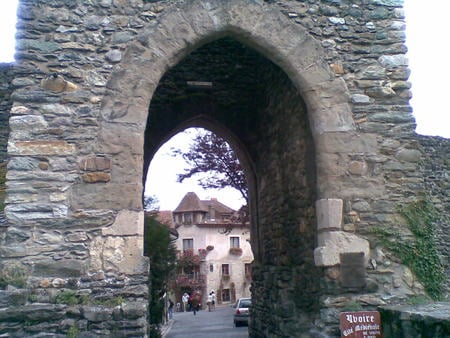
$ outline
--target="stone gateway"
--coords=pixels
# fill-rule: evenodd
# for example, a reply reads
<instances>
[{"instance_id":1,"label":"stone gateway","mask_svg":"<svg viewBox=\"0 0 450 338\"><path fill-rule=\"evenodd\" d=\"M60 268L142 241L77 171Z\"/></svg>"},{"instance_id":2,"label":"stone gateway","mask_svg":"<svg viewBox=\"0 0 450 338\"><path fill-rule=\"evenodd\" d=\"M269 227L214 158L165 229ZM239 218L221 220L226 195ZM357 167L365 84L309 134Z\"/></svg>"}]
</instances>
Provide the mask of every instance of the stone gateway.
<instances>
[{"instance_id":1,"label":"stone gateway","mask_svg":"<svg viewBox=\"0 0 450 338\"><path fill-rule=\"evenodd\" d=\"M440 214L437 245L441 259L448 262L448 196L448 139L417 137L409 100L411 96L405 42L402 0L337 1L187 0L99 0L91 1L19 0L16 64L2 69L2 77L7 84L2 104L3 116L9 116L9 135L0 134L7 140L6 219L0 226L2 278L14 276L24 284L16 288L10 283L0 294L0 334L21 337L46 334L55 336L82 333L86 337L145 337L148 333L148 260L143 254L143 190L150 161L160 146L175 134L189 127L204 127L225 138L233 146L244 168L250 193L251 243L254 254L252 291L253 305L249 333L251 337L339 337L339 312L358 306L370 311L381 305L403 303L409 296L425 295L424 286L415 274L384 246L373 229L398 229L406 239L410 235L398 207L416 201L423 192L428 192ZM358 284L342 277L341 257L358 257Z\"/></svg>"}]
</instances>

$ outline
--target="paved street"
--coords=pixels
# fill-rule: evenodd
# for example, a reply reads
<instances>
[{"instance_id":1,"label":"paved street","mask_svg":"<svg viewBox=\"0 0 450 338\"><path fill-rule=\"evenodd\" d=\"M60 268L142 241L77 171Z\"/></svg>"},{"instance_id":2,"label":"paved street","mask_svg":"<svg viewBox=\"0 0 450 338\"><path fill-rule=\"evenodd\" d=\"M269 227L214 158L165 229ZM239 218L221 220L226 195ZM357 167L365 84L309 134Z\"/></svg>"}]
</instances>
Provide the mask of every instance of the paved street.
<instances>
[{"instance_id":1,"label":"paved street","mask_svg":"<svg viewBox=\"0 0 450 338\"><path fill-rule=\"evenodd\" d=\"M197 312L195 317L192 312L184 312L174 313L174 321L172 327L165 337L166 338L222 338L226 337L241 338L248 337L248 326L235 327L233 323L233 309L229 306L221 306L210 312L204 310Z\"/></svg>"}]
</instances>

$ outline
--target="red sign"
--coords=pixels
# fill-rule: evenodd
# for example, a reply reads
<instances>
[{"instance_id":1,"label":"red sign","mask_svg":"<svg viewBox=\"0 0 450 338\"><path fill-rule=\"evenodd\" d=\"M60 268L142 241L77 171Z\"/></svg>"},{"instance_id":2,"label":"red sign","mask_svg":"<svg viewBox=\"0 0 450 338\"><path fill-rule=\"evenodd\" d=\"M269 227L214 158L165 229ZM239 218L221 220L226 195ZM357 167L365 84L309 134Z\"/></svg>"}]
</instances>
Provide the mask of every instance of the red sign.
<instances>
[{"instance_id":1,"label":"red sign","mask_svg":"<svg viewBox=\"0 0 450 338\"><path fill-rule=\"evenodd\" d=\"M340 323L341 337L352 338L381 338L381 324L380 313L377 311L362 311L358 312L340 312Z\"/></svg>"}]
</instances>

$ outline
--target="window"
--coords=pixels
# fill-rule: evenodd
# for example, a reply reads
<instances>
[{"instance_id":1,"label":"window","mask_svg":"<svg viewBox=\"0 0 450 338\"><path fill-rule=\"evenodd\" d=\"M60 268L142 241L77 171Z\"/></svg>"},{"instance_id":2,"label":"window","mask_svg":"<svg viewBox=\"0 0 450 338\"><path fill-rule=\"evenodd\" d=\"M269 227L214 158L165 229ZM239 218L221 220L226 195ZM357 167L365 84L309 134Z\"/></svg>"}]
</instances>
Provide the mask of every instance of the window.
<instances>
[{"instance_id":1,"label":"window","mask_svg":"<svg viewBox=\"0 0 450 338\"><path fill-rule=\"evenodd\" d=\"M222 275L228 276L230 273L229 264L222 264Z\"/></svg>"},{"instance_id":2,"label":"window","mask_svg":"<svg viewBox=\"0 0 450 338\"><path fill-rule=\"evenodd\" d=\"M192 213L185 213L184 216L184 224L188 224L189 225L193 223L193 217Z\"/></svg>"},{"instance_id":3,"label":"window","mask_svg":"<svg viewBox=\"0 0 450 338\"><path fill-rule=\"evenodd\" d=\"M183 239L183 251L189 250L193 250L193 239Z\"/></svg>"},{"instance_id":4,"label":"window","mask_svg":"<svg viewBox=\"0 0 450 338\"><path fill-rule=\"evenodd\" d=\"M245 268L245 275L246 277L250 277L251 275L251 264L249 263L245 263L244 270Z\"/></svg>"},{"instance_id":5,"label":"window","mask_svg":"<svg viewBox=\"0 0 450 338\"><path fill-rule=\"evenodd\" d=\"M209 269L210 272L213 272L214 270L214 265L212 264L210 264Z\"/></svg>"},{"instance_id":6,"label":"window","mask_svg":"<svg viewBox=\"0 0 450 338\"><path fill-rule=\"evenodd\" d=\"M239 237L230 237L230 248L240 248L240 246Z\"/></svg>"},{"instance_id":7,"label":"window","mask_svg":"<svg viewBox=\"0 0 450 338\"><path fill-rule=\"evenodd\" d=\"M225 302L229 302L231 300L230 293L230 289L222 289L222 301Z\"/></svg>"}]
</instances>

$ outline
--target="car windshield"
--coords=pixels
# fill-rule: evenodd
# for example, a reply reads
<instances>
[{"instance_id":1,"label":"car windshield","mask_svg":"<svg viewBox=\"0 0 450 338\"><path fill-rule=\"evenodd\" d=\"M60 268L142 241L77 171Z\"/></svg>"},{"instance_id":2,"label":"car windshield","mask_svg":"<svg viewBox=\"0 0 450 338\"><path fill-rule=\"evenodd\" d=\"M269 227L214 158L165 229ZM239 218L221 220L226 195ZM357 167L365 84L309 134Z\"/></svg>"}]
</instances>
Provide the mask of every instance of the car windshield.
<instances>
[{"instance_id":1,"label":"car windshield","mask_svg":"<svg viewBox=\"0 0 450 338\"><path fill-rule=\"evenodd\" d=\"M249 299L244 299L239 302L239 308L247 308L251 307L251 300Z\"/></svg>"}]
</instances>

